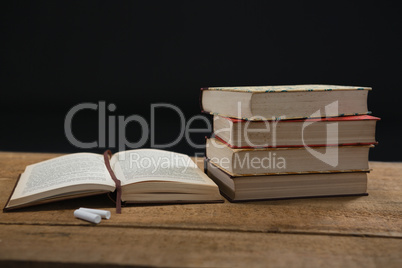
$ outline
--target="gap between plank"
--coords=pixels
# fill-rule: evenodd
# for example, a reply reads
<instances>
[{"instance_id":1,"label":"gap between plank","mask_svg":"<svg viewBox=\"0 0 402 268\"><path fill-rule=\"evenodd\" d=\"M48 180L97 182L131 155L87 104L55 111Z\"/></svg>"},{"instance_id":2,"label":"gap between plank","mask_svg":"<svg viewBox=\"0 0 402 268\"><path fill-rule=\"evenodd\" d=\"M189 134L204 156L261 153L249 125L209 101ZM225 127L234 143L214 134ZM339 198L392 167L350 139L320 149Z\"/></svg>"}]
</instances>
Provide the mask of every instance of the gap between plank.
<instances>
[{"instance_id":1,"label":"gap between plank","mask_svg":"<svg viewBox=\"0 0 402 268\"><path fill-rule=\"evenodd\" d=\"M86 227L109 228L121 228L126 229L126 228L149 229L169 230L186 231L200 231L223 232L255 233L278 234L310 235L325 236L359 237L375 238L402 239L402 235L387 235L364 233L338 233L324 232L302 231L294 231L272 230L252 230L232 229L228 228L222 229L195 227L194 228L190 227L164 226L154 226L132 225L128 226L114 225L105 225L83 224L53 224L31 223L1 223L0 221L0 225L6 225L47 226L62 227L60 226L77 227Z\"/></svg>"}]
</instances>

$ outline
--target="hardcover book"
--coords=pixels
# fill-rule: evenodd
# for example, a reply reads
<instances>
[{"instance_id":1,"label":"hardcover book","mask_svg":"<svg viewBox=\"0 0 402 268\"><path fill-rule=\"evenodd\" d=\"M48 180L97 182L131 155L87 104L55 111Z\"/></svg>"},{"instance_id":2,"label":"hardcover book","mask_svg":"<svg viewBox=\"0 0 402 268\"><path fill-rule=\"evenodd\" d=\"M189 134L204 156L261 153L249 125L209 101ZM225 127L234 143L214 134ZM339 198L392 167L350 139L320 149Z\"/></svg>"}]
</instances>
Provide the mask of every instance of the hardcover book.
<instances>
[{"instance_id":1,"label":"hardcover book","mask_svg":"<svg viewBox=\"0 0 402 268\"><path fill-rule=\"evenodd\" d=\"M367 172L355 172L333 173L320 174L276 175L243 176L239 177L233 176L225 172L209 162L207 162L207 174L217 183L222 194L231 202L259 200L308 197L346 196L351 195L367 195Z\"/></svg>"},{"instance_id":2,"label":"hardcover book","mask_svg":"<svg viewBox=\"0 0 402 268\"><path fill-rule=\"evenodd\" d=\"M340 86L334 85L295 85L293 86L265 86L243 87L210 87L201 89L201 108L204 112L223 116L249 120L261 120L284 119L307 118L332 117L347 115L368 114L367 101L368 91L372 89L368 87ZM318 112L325 107L325 111Z\"/></svg>"},{"instance_id":3,"label":"hardcover book","mask_svg":"<svg viewBox=\"0 0 402 268\"><path fill-rule=\"evenodd\" d=\"M218 116L215 114L213 122L214 133L216 138L222 141L232 148L272 147L292 147L315 146L346 145L369 144L375 144L375 131L376 123L380 118L367 115L337 117L310 119L299 120L257 121L250 121Z\"/></svg>"},{"instance_id":4,"label":"hardcover book","mask_svg":"<svg viewBox=\"0 0 402 268\"><path fill-rule=\"evenodd\" d=\"M247 149L233 149L215 138L207 139L206 157L214 164L232 176L244 176L270 174L281 174L322 173L365 171L369 171L368 160L369 149L374 145L346 146L301 147L271 148Z\"/></svg>"}]
</instances>

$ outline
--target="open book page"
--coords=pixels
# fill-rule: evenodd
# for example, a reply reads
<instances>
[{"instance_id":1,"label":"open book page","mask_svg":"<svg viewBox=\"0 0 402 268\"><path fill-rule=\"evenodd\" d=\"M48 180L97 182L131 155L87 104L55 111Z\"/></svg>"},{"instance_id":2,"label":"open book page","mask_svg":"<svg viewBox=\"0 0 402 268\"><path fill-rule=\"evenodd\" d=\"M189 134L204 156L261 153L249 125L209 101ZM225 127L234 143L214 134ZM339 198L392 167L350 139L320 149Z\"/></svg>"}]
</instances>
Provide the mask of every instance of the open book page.
<instances>
[{"instance_id":1,"label":"open book page","mask_svg":"<svg viewBox=\"0 0 402 268\"><path fill-rule=\"evenodd\" d=\"M187 155L167 151L152 149L141 149L139 150L133 150L116 153L111 160L111 164L116 176L122 183L122 185L139 182L150 181L170 181L188 183L210 185L215 185L212 180L207 177Z\"/></svg>"},{"instance_id":2,"label":"open book page","mask_svg":"<svg viewBox=\"0 0 402 268\"><path fill-rule=\"evenodd\" d=\"M91 184L100 184L108 186L107 188L113 189L115 185L106 168L103 157L102 155L87 153L79 153L59 157L31 165L27 166L25 170L21 175L20 179L11 199L19 198L74 185Z\"/></svg>"}]
</instances>

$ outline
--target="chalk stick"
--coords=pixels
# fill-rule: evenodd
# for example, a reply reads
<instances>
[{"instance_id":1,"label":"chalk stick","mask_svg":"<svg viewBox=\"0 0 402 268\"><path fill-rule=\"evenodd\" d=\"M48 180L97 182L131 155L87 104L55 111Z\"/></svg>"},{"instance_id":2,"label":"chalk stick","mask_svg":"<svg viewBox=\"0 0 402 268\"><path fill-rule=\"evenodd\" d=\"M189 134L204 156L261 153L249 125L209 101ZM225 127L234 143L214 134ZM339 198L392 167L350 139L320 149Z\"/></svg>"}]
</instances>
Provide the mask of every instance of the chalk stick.
<instances>
[{"instance_id":1,"label":"chalk stick","mask_svg":"<svg viewBox=\"0 0 402 268\"><path fill-rule=\"evenodd\" d=\"M91 222L97 224L101 222L101 216L97 214L92 213L82 210L78 209L74 211L74 216L77 218Z\"/></svg>"},{"instance_id":2,"label":"chalk stick","mask_svg":"<svg viewBox=\"0 0 402 268\"><path fill-rule=\"evenodd\" d=\"M95 209L86 208L80 207L82 208L78 208L81 210L92 213L96 214L100 216L105 219L110 219L111 215L111 212L110 211Z\"/></svg>"}]
</instances>

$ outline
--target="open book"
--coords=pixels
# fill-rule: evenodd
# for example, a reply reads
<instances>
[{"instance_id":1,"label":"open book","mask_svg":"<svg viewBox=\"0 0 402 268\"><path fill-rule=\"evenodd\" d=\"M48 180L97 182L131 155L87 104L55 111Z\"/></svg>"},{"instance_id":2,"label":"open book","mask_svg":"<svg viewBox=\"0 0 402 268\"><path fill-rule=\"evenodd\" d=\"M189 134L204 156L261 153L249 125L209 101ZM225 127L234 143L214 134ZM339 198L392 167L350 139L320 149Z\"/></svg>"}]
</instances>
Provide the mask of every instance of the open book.
<instances>
[{"instance_id":1,"label":"open book","mask_svg":"<svg viewBox=\"0 0 402 268\"><path fill-rule=\"evenodd\" d=\"M21 175L4 209L6 211L12 209L60 200L97 194L116 191L116 178L121 182L121 200L128 203L190 203L213 202L223 202L217 185L197 167L195 163L186 155L161 150L149 149L140 149L120 152L113 155L110 160L102 155L90 153L77 153L59 157L28 166Z\"/></svg>"}]
</instances>

